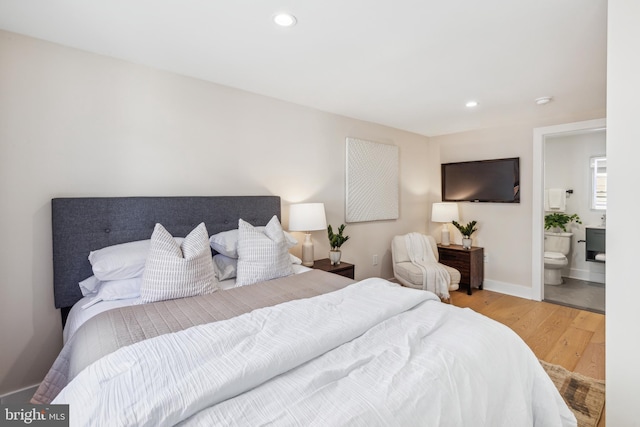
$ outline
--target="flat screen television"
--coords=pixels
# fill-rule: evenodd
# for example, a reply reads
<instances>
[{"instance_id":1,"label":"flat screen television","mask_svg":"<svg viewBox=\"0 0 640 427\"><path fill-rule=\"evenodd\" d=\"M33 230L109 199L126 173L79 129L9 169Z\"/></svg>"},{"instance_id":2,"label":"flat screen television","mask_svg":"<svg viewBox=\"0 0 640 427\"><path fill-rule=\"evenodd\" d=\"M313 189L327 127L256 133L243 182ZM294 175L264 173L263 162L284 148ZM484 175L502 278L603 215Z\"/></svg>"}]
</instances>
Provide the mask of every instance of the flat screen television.
<instances>
[{"instance_id":1,"label":"flat screen television","mask_svg":"<svg viewBox=\"0 0 640 427\"><path fill-rule=\"evenodd\" d=\"M442 200L453 202L465 201L474 202L520 203L520 185L519 158L499 159L450 163L441 164Z\"/></svg>"}]
</instances>

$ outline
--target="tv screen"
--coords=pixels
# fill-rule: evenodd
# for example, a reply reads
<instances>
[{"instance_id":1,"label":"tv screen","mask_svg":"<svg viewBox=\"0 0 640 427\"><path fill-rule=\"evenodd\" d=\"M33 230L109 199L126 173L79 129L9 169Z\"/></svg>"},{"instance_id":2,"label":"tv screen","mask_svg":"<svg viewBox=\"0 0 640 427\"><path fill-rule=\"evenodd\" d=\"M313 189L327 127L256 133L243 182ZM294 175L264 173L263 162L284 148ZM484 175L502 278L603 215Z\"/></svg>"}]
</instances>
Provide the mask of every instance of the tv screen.
<instances>
[{"instance_id":1,"label":"tv screen","mask_svg":"<svg viewBox=\"0 0 640 427\"><path fill-rule=\"evenodd\" d=\"M454 202L462 201L479 202L520 203L519 158L508 158L491 160L448 163L441 165L442 190L442 200Z\"/></svg>"}]
</instances>

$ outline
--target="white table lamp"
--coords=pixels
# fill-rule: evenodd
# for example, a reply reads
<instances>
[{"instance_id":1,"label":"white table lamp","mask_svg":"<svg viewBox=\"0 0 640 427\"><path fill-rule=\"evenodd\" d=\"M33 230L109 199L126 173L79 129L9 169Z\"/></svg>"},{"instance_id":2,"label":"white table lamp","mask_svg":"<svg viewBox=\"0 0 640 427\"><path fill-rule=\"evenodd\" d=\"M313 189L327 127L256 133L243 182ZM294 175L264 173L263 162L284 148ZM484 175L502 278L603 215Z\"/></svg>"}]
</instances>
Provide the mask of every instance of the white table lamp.
<instances>
[{"instance_id":1,"label":"white table lamp","mask_svg":"<svg viewBox=\"0 0 640 427\"><path fill-rule=\"evenodd\" d=\"M304 203L300 204L294 204L290 206L289 227L290 231L305 231L305 239L302 245L302 264L310 268L314 263L314 254L313 245L310 232L320 230L326 230L327 226L324 205L323 203Z\"/></svg>"},{"instance_id":2,"label":"white table lamp","mask_svg":"<svg viewBox=\"0 0 640 427\"><path fill-rule=\"evenodd\" d=\"M433 203L432 210L431 221L443 223L441 234L441 243L444 247L450 245L450 234L448 224L453 221L458 221L459 219L458 207L457 203L445 202L441 202L439 203Z\"/></svg>"}]
</instances>

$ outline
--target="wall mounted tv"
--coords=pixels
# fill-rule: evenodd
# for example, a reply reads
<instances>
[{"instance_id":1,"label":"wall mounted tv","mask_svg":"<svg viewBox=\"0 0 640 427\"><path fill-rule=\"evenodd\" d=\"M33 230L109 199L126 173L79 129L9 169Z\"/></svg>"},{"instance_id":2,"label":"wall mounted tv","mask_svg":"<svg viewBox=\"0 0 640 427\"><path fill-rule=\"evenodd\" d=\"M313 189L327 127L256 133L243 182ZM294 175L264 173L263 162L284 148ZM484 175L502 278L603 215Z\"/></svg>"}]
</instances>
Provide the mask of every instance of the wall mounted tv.
<instances>
[{"instance_id":1,"label":"wall mounted tv","mask_svg":"<svg viewBox=\"0 0 640 427\"><path fill-rule=\"evenodd\" d=\"M441 164L442 200L453 202L465 201L474 202L520 203L520 185L519 158L508 158L488 160L451 163Z\"/></svg>"}]
</instances>

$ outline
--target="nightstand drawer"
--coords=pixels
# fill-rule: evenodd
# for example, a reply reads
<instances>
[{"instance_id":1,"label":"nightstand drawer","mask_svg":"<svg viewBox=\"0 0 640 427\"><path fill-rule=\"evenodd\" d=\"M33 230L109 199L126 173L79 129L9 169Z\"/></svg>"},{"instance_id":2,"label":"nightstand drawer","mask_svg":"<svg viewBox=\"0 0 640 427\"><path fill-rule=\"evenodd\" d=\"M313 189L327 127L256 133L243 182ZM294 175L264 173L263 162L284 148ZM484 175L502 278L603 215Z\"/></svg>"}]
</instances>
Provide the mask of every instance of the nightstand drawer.
<instances>
[{"instance_id":1,"label":"nightstand drawer","mask_svg":"<svg viewBox=\"0 0 640 427\"><path fill-rule=\"evenodd\" d=\"M352 267L338 271L332 271L332 273L336 274L349 278L354 279L354 268Z\"/></svg>"},{"instance_id":2,"label":"nightstand drawer","mask_svg":"<svg viewBox=\"0 0 640 427\"><path fill-rule=\"evenodd\" d=\"M329 259L325 258L326 259L315 260L312 268L321 270L340 275L351 279L355 279L355 266L352 264L344 262L340 262L340 264L332 266Z\"/></svg>"},{"instance_id":3,"label":"nightstand drawer","mask_svg":"<svg viewBox=\"0 0 640 427\"><path fill-rule=\"evenodd\" d=\"M454 268L458 270L464 276L468 276L470 271L470 267L468 254L461 253L448 251L442 251L440 254L440 261L441 263Z\"/></svg>"},{"instance_id":4,"label":"nightstand drawer","mask_svg":"<svg viewBox=\"0 0 640 427\"><path fill-rule=\"evenodd\" d=\"M471 295L473 286L482 290L484 273L484 257L483 248L479 247L473 247L470 249L465 249L460 245L452 245L446 246L438 245L439 262L450 267L454 268L460 272L461 276L460 284L468 286L468 294Z\"/></svg>"}]
</instances>

